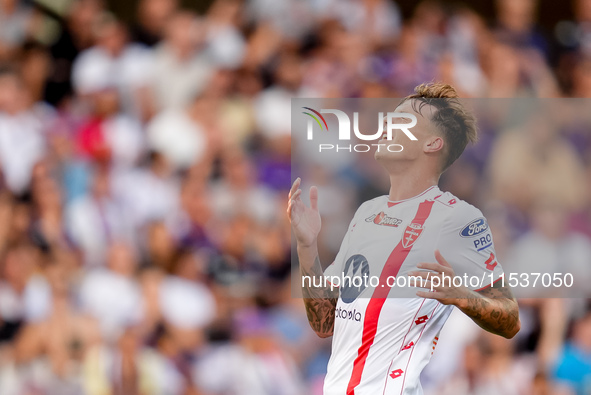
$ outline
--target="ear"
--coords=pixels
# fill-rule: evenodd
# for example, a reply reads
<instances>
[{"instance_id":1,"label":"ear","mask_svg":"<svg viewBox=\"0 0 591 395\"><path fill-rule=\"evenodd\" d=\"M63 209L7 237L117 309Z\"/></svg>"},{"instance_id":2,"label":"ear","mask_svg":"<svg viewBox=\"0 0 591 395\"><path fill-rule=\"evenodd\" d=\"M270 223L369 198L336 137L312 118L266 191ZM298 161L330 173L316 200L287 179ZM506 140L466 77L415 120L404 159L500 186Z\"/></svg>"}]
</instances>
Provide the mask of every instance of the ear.
<instances>
[{"instance_id":1,"label":"ear","mask_svg":"<svg viewBox=\"0 0 591 395\"><path fill-rule=\"evenodd\" d=\"M438 136L432 136L428 139L427 139L424 145L423 149L425 153L434 153L443 149L444 146L444 142L442 138Z\"/></svg>"}]
</instances>

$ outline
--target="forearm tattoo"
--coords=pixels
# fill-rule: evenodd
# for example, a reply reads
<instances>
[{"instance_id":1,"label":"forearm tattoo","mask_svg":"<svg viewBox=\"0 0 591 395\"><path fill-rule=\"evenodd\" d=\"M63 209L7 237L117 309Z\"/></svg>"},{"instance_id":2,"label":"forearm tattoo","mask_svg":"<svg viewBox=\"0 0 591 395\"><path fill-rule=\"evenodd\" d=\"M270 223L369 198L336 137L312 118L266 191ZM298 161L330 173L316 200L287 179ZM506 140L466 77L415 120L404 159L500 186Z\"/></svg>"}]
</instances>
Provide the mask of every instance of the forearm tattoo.
<instances>
[{"instance_id":1,"label":"forearm tattoo","mask_svg":"<svg viewBox=\"0 0 591 395\"><path fill-rule=\"evenodd\" d=\"M466 302L466 306L460 309L482 328L492 333L507 337L513 337L517 332L519 328L519 313L517 303L513 296L511 291L507 286L503 286L500 281L493 285L493 286L481 291L473 293L474 297L468 298Z\"/></svg>"},{"instance_id":2,"label":"forearm tattoo","mask_svg":"<svg viewBox=\"0 0 591 395\"><path fill-rule=\"evenodd\" d=\"M314 287L314 281L310 282L305 282L302 289L307 316L311 327L321 337L327 337L332 336L334 328L335 314L335 310L338 298L338 290L333 290L329 287ZM300 265L301 276L308 276L311 278L318 278L315 283L318 284L322 283L319 279L324 277L320 262L318 257L316 257L313 265L309 268L305 268L304 265Z\"/></svg>"}]
</instances>

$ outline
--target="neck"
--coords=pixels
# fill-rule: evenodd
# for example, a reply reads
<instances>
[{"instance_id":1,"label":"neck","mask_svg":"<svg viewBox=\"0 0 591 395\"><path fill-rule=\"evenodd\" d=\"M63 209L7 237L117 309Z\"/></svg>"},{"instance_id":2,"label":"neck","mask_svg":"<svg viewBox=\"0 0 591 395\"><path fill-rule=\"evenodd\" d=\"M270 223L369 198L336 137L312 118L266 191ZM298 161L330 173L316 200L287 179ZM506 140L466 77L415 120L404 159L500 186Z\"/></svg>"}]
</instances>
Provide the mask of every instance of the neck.
<instances>
[{"instance_id":1,"label":"neck","mask_svg":"<svg viewBox=\"0 0 591 395\"><path fill-rule=\"evenodd\" d=\"M418 173L409 173L404 174L398 173L389 175L390 181L389 200L394 201L398 201L411 198L420 194L432 186L437 185L439 176L428 176Z\"/></svg>"}]
</instances>

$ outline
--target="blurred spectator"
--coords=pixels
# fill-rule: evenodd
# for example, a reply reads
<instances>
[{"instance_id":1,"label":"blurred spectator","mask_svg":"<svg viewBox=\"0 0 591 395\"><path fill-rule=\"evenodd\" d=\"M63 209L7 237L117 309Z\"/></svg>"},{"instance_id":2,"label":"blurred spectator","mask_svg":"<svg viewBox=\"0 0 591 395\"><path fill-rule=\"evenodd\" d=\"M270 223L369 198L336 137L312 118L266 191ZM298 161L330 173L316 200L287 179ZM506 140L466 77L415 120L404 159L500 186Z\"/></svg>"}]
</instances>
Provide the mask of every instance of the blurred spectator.
<instances>
[{"instance_id":1,"label":"blurred spectator","mask_svg":"<svg viewBox=\"0 0 591 395\"><path fill-rule=\"evenodd\" d=\"M109 341L116 340L128 326L138 324L143 319L144 307L139 286L134 279L134 275L137 268L137 262L131 247L119 241L109 247L107 259L107 267L95 269L87 273L80 287L80 298L84 311L96 318L100 322L102 335Z\"/></svg>"},{"instance_id":2,"label":"blurred spectator","mask_svg":"<svg viewBox=\"0 0 591 395\"><path fill-rule=\"evenodd\" d=\"M234 150L226 152L223 157L221 166L222 176L220 180L212 185L210 193L215 217L224 221L240 215L246 215L256 222L261 223L273 221L277 211L276 206L278 202L274 193L263 185L257 184L256 173L256 168L250 159L242 152Z\"/></svg>"},{"instance_id":3,"label":"blurred spectator","mask_svg":"<svg viewBox=\"0 0 591 395\"><path fill-rule=\"evenodd\" d=\"M43 279L33 276L36 266L38 257L37 252L31 245L20 244L10 248L6 251L1 265L0 296L0 341L13 341L19 329L24 322L36 320L43 318L50 308L49 301L45 300L48 296L43 288Z\"/></svg>"},{"instance_id":4,"label":"blurred spectator","mask_svg":"<svg viewBox=\"0 0 591 395\"><path fill-rule=\"evenodd\" d=\"M27 6L18 0L3 0L0 4L0 58L5 58L9 55L11 51L17 49L19 45L24 42L31 30L33 17L31 8Z\"/></svg>"},{"instance_id":5,"label":"blurred spectator","mask_svg":"<svg viewBox=\"0 0 591 395\"><path fill-rule=\"evenodd\" d=\"M205 27L204 22L191 12L183 11L171 16L167 21L164 40L154 49L152 84L156 101L159 109L182 108L191 102L204 88L213 70L209 60L202 51L202 47L205 36Z\"/></svg>"},{"instance_id":6,"label":"blurred spectator","mask_svg":"<svg viewBox=\"0 0 591 395\"><path fill-rule=\"evenodd\" d=\"M185 169L196 163L198 163L206 153L207 142L205 133L203 127L195 117L195 109L206 99L196 98L190 109L171 109L165 110L158 114L153 119L147 126L147 135L148 143L150 148L164 157L176 169Z\"/></svg>"},{"instance_id":7,"label":"blurred spectator","mask_svg":"<svg viewBox=\"0 0 591 395\"><path fill-rule=\"evenodd\" d=\"M491 394L501 392L508 394L522 394L529 393L528 387L533 377L535 365L528 361L528 357L516 357L511 343L502 340L485 332L479 341L469 344L464 350L463 368L456 377L449 381L439 393L444 394Z\"/></svg>"},{"instance_id":8,"label":"blurred spectator","mask_svg":"<svg viewBox=\"0 0 591 395\"><path fill-rule=\"evenodd\" d=\"M30 103L42 103L46 91L46 82L50 72L51 66L51 59L49 53L46 48L41 45L34 42L29 42L23 46L20 56L20 71L23 85L28 93L27 100ZM52 111L44 103L43 107L48 111Z\"/></svg>"},{"instance_id":9,"label":"blurred spectator","mask_svg":"<svg viewBox=\"0 0 591 395\"><path fill-rule=\"evenodd\" d=\"M100 334L98 326L95 320L78 312L69 298L72 284L72 268L65 263L50 258L45 264L44 274L51 287L51 308L44 320L27 325L20 334L16 347L16 361L21 365L20 369L26 372L21 383L23 389L32 390L48 388L48 394L74 394L82 392L81 371L82 364L88 352L98 345Z\"/></svg>"},{"instance_id":10,"label":"blurred spectator","mask_svg":"<svg viewBox=\"0 0 591 395\"><path fill-rule=\"evenodd\" d=\"M215 315L215 303L209 290L204 286L198 282L193 281L176 276L167 276L162 281L160 287L160 305L164 321L167 325L175 330L182 331L196 332L196 330L202 328L211 322Z\"/></svg>"},{"instance_id":11,"label":"blurred spectator","mask_svg":"<svg viewBox=\"0 0 591 395\"><path fill-rule=\"evenodd\" d=\"M212 203L207 188L200 182L193 179L187 179L183 185L181 193L181 211L175 231L178 238L182 240L185 244L197 247L213 247L211 230L207 227L213 223Z\"/></svg>"},{"instance_id":12,"label":"blurred spectator","mask_svg":"<svg viewBox=\"0 0 591 395\"><path fill-rule=\"evenodd\" d=\"M145 167L134 168L120 173L112 173L112 190L114 197L122 206L132 228L138 230L152 221L166 219L178 212L179 208L179 184L173 172L171 165L163 155L152 153L148 159Z\"/></svg>"},{"instance_id":13,"label":"blurred spectator","mask_svg":"<svg viewBox=\"0 0 591 395\"><path fill-rule=\"evenodd\" d=\"M171 271L178 251L178 246L171 233L167 227L165 222L161 221L157 221L147 225L147 255L146 257L148 265L158 268L167 273Z\"/></svg>"},{"instance_id":14,"label":"blurred spectator","mask_svg":"<svg viewBox=\"0 0 591 395\"><path fill-rule=\"evenodd\" d=\"M105 254L110 244L116 240L131 240L132 234L129 221L123 208L112 196L110 178L108 169L98 167L94 172L91 188L88 194L73 201L66 207L66 227L69 237L82 252L86 263L90 267L100 266L104 262Z\"/></svg>"},{"instance_id":15,"label":"blurred spectator","mask_svg":"<svg viewBox=\"0 0 591 395\"><path fill-rule=\"evenodd\" d=\"M572 74L572 96L582 98L587 98L591 97L591 59L587 56L581 56L577 61L574 67Z\"/></svg>"},{"instance_id":16,"label":"blurred spectator","mask_svg":"<svg viewBox=\"0 0 591 395\"><path fill-rule=\"evenodd\" d=\"M237 0L217 0L211 6L207 16L206 25L207 33L206 35L207 53L212 62L218 67L225 68L238 68L241 64L245 53L246 42L239 29L241 5L241 2Z\"/></svg>"},{"instance_id":17,"label":"blurred spectator","mask_svg":"<svg viewBox=\"0 0 591 395\"><path fill-rule=\"evenodd\" d=\"M591 3L587 0L574 0L573 5L574 21L562 21L557 24L556 29L556 33L559 44L560 44L570 50L574 50L583 56L589 56L591 48L590 33L591 33L589 24L591 21Z\"/></svg>"},{"instance_id":18,"label":"blurred spectator","mask_svg":"<svg viewBox=\"0 0 591 395\"><path fill-rule=\"evenodd\" d=\"M246 3L246 11L245 13L250 21L256 24L263 25L268 24L270 29L275 30L278 35L286 37L288 39L301 38L307 31L313 27L313 23L310 17L311 10L303 3L292 0L277 2L270 0L253 0Z\"/></svg>"},{"instance_id":19,"label":"blurred spectator","mask_svg":"<svg viewBox=\"0 0 591 395\"><path fill-rule=\"evenodd\" d=\"M530 118L520 127L520 131L513 130L503 133L495 143L490 160L490 167L492 186L492 191L495 197L519 208L525 210L532 205L536 197L542 197L553 200L559 204L569 209L577 209L581 207L586 198L586 191L581 181L584 177L584 169L580 159L573 148L562 138L554 120L547 116L536 116Z\"/></svg>"},{"instance_id":20,"label":"blurred spectator","mask_svg":"<svg viewBox=\"0 0 591 395\"><path fill-rule=\"evenodd\" d=\"M168 18L175 12L178 7L178 0L142 0L138 3L137 20L132 29L132 37L134 41L152 47L159 43L164 36L165 28Z\"/></svg>"},{"instance_id":21,"label":"blurred spectator","mask_svg":"<svg viewBox=\"0 0 591 395\"><path fill-rule=\"evenodd\" d=\"M59 105L72 94L72 64L82 50L89 48L93 44L94 36L93 27L102 10L102 0L78 0L73 2L66 15L63 28L57 40L50 48L53 64L46 87L46 100L53 105Z\"/></svg>"},{"instance_id":22,"label":"blurred spectator","mask_svg":"<svg viewBox=\"0 0 591 395\"><path fill-rule=\"evenodd\" d=\"M39 163L35 166L34 181L32 186L33 200L37 217L32 219L29 230L31 238L37 246L46 251L52 248L63 248L68 245L68 241L63 222L62 199L62 193L58 183L51 177L47 174L47 170L43 163Z\"/></svg>"},{"instance_id":23,"label":"blurred spectator","mask_svg":"<svg viewBox=\"0 0 591 395\"><path fill-rule=\"evenodd\" d=\"M80 129L77 133L79 150L81 154L101 163L112 160L115 170L135 165L144 149L144 138L140 123L134 118L120 111L120 96L115 88L105 88L88 95L92 113L88 115L88 120L82 124Z\"/></svg>"},{"instance_id":24,"label":"blurred spectator","mask_svg":"<svg viewBox=\"0 0 591 395\"><path fill-rule=\"evenodd\" d=\"M301 61L298 56L291 54L282 55L274 72L274 77L276 84L262 91L258 96L255 103L255 109L256 119L259 127L264 136L269 139L277 138L290 133L291 125L291 98L297 95L305 95L305 92L299 91L302 76Z\"/></svg>"},{"instance_id":25,"label":"blurred spectator","mask_svg":"<svg viewBox=\"0 0 591 395\"><path fill-rule=\"evenodd\" d=\"M554 375L561 382L567 383L574 391L575 394L580 395L588 393L591 387L591 345L590 341L591 337L591 313L587 312L584 316L578 319L574 324L572 336L571 340L566 343L562 352L557 361L556 368Z\"/></svg>"},{"instance_id":26,"label":"blurred spectator","mask_svg":"<svg viewBox=\"0 0 591 395\"><path fill-rule=\"evenodd\" d=\"M185 390L182 376L175 366L173 361L167 358L166 354L142 344L142 338L139 331L132 326L127 328L118 339L117 343L111 346L94 350L90 353L85 361L85 374L84 381L86 392L90 395L101 395L105 393L123 395L140 393L150 395L167 394L174 395L189 394Z\"/></svg>"},{"instance_id":27,"label":"blurred spectator","mask_svg":"<svg viewBox=\"0 0 591 395\"><path fill-rule=\"evenodd\" d=\"M269 394L279 394L283 395L298 394L302 391L300 379L293 363L288 356L284 353L271 335L268 318L264 313L254 310L243 310L236 315L239 322L234 325L238 328L239 342L237 346L224 346L213 348L209 352L197 367L196 372L197 380L205 389L214 393L240 394L253 393L264 395ZM226 370L222 367L231 367Z\"/></svg>"},{"instance_id":28,"label":"blurred spectator","mask_svg":"<svg viewBox=\"0 0 591 395\"><path fill-rule=\"evenodd\" d=\"M377 45L389 44L396 40L400 31L401 25L401 17L398 9L396 3L384 0L366 0L362 1L349 1L349 7L335 7L335 11L338 13L343 25L361 35L369 37L371 42ZM351 17L351 15L355 15L357 19Z\"/></svg>"},{"instance_id":29,"label":"blurred spectator","mask_svg":"<svg viewBox=\"0 0 591 395\"><path fill-rule=\"evenodd\" d=\"M43 133L43 120L34 112L35 108L29 103L26 90L22 80L16 72L10 69L0 69L0 161L6 185L13 193L18 194L23 193L29 186L33 167L37 161L41 159L45 152L45 145Z\"/></svg>"},{"instance_id":30,"label":"blurred spectator","mask_svg":"<svg viewBox=\"0 0 591 395\"><path fill-rule=\"evenodd\" d=\"M151 74L151 64L152 60L150 52L141 46L128 42L127 28L108 14L104 14L93 21L95 45L79 54L74 61L72 72L73 85L77 93L81 95L86 95L110 89L117 89L122 99L122 106L130 111L136 110L134 100L136 92L142 87L148 84Z\"/></svg>"},{"instance_id":31,"label":"blurred spectator","mask_svg":"<svg viewBox=\"0 0 591 395\"><path fill-rule=\"evenodd\" d=\"M549 49L546 40L535 25L538 2L535 0L519 0L515 1L507 0L496 0L498 18L496 33L502 41L518 48L535 48L547 57Z\"/></svg>"},{"instance_id":32,"label":"blurred spectator","mask_svg":"<svg viewBox=\"0 0 591 395\"><path fill-rule=\"evenodd\" d=\"M507 269L518 273L533 272L534 268L542 273L569 273L579 280L572 287L582 296L589 296L586 284L591 278L591 269L587 263L587 257L591 256L591 241L585 236L579 233L569 232L567 225L569 214L568 210L563 205L548 198L538 198L532 204L531 211L532 229L516 241L507 259ZM537 291L542 290L538 285Z\"/></svg>"}]
</instances>

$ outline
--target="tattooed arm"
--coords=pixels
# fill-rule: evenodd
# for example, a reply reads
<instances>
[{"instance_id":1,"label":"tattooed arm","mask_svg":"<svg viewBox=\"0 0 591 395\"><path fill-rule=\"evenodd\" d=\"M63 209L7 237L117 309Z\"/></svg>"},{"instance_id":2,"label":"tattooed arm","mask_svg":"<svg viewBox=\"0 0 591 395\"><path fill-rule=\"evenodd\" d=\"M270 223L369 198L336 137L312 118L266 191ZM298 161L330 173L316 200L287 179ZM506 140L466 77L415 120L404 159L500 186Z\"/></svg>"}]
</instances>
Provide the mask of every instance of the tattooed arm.
<instances>
[{"instance_id":1,"label":"tattooed arm","mask_svg":"<svg viewBox=\"0 0 591 395\"><path fill-rule=\"evenodd\" d=\"M338 290L333 290L329 287L315 287L314 284L322 284L323 272L315 245L310 247L302 247L298 246L298 255L300 263L300 270L302 277L306 279L302 284L303 299L309 323L312 328L320 338L325 338L333 335L335 316L335 309L338 298Z\"/></svg>"},{"instance_id":2,"label":"tattooed arm","mask_svg":"<svg viewBox=\"0 0 591 395\"><path fill-rule=\"evenodd\" d=\"M520 331L520 324L518 307L517 303L510 290L507 286L503 286L499 280L493 286L478 292L471 291L471 294L466 298L460 299L454 304L482 328L492 333L508 338L514 337Z\"/></svg>"},{"instance_id":3,"label":"tattooed arm","mask_svg":"<svg viewBox=\"0 0 591 395\"><path fill-rule=\"evenodd\" d=\"M318 209L318 192L316 187L310 188L310 207L305 206L301 198L300 177L294 183L290 191L287 212L291 223L292 231L297 243L297 248L301 274L303 278L302 287L303 298L309 322L314 331L321 337L328 337L333 334L335 315L335 311L338 295L338 291L323 287L315 287L314 285L323 284L323 271L318 256L317 239L321 226L321 220Z\"/></svg>"},{"instance_id":4,"label":"tattooed arm","mask_svg":"<svg viewBox=\"0 0 591 395\"><path fill-rule=\"evenodd\" d=\"M518 305L509 287L504 286L498 281L490 287L479 292L473 291L463 286L458 287L439 281L440 286L433 286L433 292L418 291L416 296L437 300L443 304L456 306L482 328L492 333L508 338L514 337L520 331L520 325ZM421 277L426 280L425 288L431 288L430 278L443 275L453 278L455 274L453 269L437 249L434 254L438 263L419 263L417 267L425 270L411 272L410 275Z\"/></svg>"}]
</instances>

